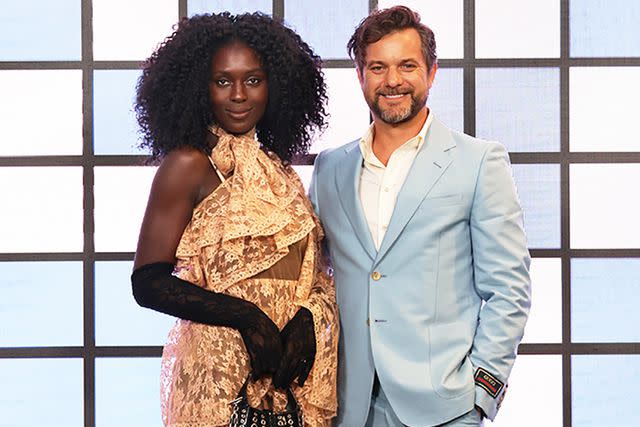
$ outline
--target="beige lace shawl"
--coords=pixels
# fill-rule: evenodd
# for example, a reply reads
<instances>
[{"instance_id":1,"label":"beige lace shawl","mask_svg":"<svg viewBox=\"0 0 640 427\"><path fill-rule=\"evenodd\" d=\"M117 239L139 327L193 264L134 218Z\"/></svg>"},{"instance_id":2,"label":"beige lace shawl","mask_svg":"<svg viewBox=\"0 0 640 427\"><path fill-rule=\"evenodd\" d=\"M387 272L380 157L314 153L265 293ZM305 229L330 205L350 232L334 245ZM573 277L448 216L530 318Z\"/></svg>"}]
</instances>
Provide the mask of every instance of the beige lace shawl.
<instances>
[{"instance_id":1,"label":"beige lace shawl","mask_svg":"<svg viewBox=\"0 0 640 427\"><path fill-rule=\"evenodd\" d=\"M294 392L303 408L306 426L328 426L337 409L336 388L337 350L339 327L333 282L319 248L323 233L298 177L290 166L284 167L276 155L263 153L252 133L237 137L216 129L219 140L211 155L213 163L228 178L197 206L178 246L176 274L182 278L212 291L230 294L256 303L281 329L302 305L313 313L317 352L310 376L302 389L294 386ZM179 319L171 331L163 352L161 379L161 402L164 425L174 427L227 426L231 409L229 402L235 398L251 367L240 335L235 329L210 326ZM272 388L270 379L263 379L250 385L247 396L254 406L275 405L276 409L282 409L286 397ZM289 259L290 250L302 250L302 262L294 268L300 275L284 278L268 273Z\"/></svg>"}]
</instances>

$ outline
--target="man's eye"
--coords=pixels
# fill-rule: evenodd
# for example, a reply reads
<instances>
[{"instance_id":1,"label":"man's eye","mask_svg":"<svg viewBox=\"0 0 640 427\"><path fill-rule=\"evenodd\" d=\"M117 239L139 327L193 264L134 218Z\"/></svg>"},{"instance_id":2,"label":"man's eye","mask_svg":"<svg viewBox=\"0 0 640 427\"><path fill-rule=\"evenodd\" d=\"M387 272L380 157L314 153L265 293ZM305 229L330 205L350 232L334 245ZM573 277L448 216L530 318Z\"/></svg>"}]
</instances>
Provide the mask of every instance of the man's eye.
<instances>
[{"instance_id":1,"label":"man's eye","mask_svg":"<svg viewBox=\"0 0 640 427\"><path fill-rule=\"evenodd\" d=\"M416 68L416 65L411 63L407 63L402 65L402 68L406 70L412 70Z\"/></svg>"},{"instance_id":2,"label":"man's eye","mask_svg":"<svg viewBox=\"0 0 640 427\"><path fill-rule=\"evenodd\" d=\"M254 77L249 77L251 78L247 79L247 83L252 86L254 86L260 84L262 80L260 78Z\"/></svg>"},{"instance_id":3,"label":"man's eye","mask_svg":"<svg viewBox=\"0 0 640 427\"><path fill-rule=\"evenodd\" d=\"M222 87L227 86L230 84L229 80L225 79L217 79L216 82L217 85Z\"/></svg>"},{"instance_id":4,"label":"man's eye","mask_svg":"<svg viewBox=\"0 0 640 427\"><path fill-rule=\"evenodd\" d=\"M383 67L378 65L379 66L374 66L370 67L370 71L371 71L375 73L377 72L381 72L383 69Z\"/></svg>"}]
</instances>

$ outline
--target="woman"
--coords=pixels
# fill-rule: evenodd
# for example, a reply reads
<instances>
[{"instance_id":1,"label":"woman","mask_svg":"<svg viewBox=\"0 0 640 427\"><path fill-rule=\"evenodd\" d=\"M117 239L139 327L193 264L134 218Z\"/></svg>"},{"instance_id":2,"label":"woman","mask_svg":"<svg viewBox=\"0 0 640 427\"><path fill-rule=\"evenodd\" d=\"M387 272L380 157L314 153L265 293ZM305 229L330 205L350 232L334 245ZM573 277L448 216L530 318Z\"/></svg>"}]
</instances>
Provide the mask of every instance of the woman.
<instances>
[{"instance_id":1,"label":"woman","mask_svg":"<svg viewBox=\"0 0 640 427\"><path fill-rule=\"evenodd\" d=\"M232 15L227 13L183 18L176 30L147 61L138 85L136 110L146 146L162 161L154 179L136 251L132 281L134 297L140 305L178 317L163 351L161 381L163 423L169 427L228 426L233 401L250 373L247 396L251 405L282 410L286 403L284 389L291 386L303 411L306 426L328 426L336 410L336 376L338 323L333 284L319 248L323 233L297 176L288 162L293 155L307 151L313 129L324 127L326 91L318 56L292 31L262 14Z\"/></svg>"}]
</instances>

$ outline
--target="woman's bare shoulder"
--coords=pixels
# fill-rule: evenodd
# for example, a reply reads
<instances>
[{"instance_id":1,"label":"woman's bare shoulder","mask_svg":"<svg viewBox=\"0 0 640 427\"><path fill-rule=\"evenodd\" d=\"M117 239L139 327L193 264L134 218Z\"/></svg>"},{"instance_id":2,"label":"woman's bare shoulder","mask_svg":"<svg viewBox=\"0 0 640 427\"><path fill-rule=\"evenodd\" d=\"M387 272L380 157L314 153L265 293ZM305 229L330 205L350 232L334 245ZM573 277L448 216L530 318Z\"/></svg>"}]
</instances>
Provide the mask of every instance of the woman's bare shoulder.
<instances>
[{"instance_id":1,"label":"woman's bare shoulder","mask_svg":"<svg viewBox=\"0 0 640 427\"><path fill-rule=\"evenodd\" d=\"M207 155L196 149L189 147L183 147L173 150L164 157L159 167L154 180L154 186L159 185L162 189L171 193L175 191L183 193L187 192L196 195L200 192L200 188L209 180L212 171L212 167Z\"/></svg>"}]
</instances>

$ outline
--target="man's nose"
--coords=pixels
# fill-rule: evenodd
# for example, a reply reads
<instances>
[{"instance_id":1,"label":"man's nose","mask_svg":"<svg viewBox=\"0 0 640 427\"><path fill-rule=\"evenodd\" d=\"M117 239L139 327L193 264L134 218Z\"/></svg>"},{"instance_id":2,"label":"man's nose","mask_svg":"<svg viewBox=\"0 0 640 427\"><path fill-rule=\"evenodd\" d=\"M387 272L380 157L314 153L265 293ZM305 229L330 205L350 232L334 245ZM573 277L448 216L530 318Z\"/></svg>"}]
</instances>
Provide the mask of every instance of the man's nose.
<instances>
[{"instance_id":1,"label":"man's nose","mask_svg":"<svg viewBox=\"0 0 640 427\"><path fill-rule=\"evenodd\" d=\"M400 74L397 69L393 67L389 67L386 74L385 79L385 84L389 87L394 87L398 86L402 84L402 78Z\"/></svg>"}]
</instances>

